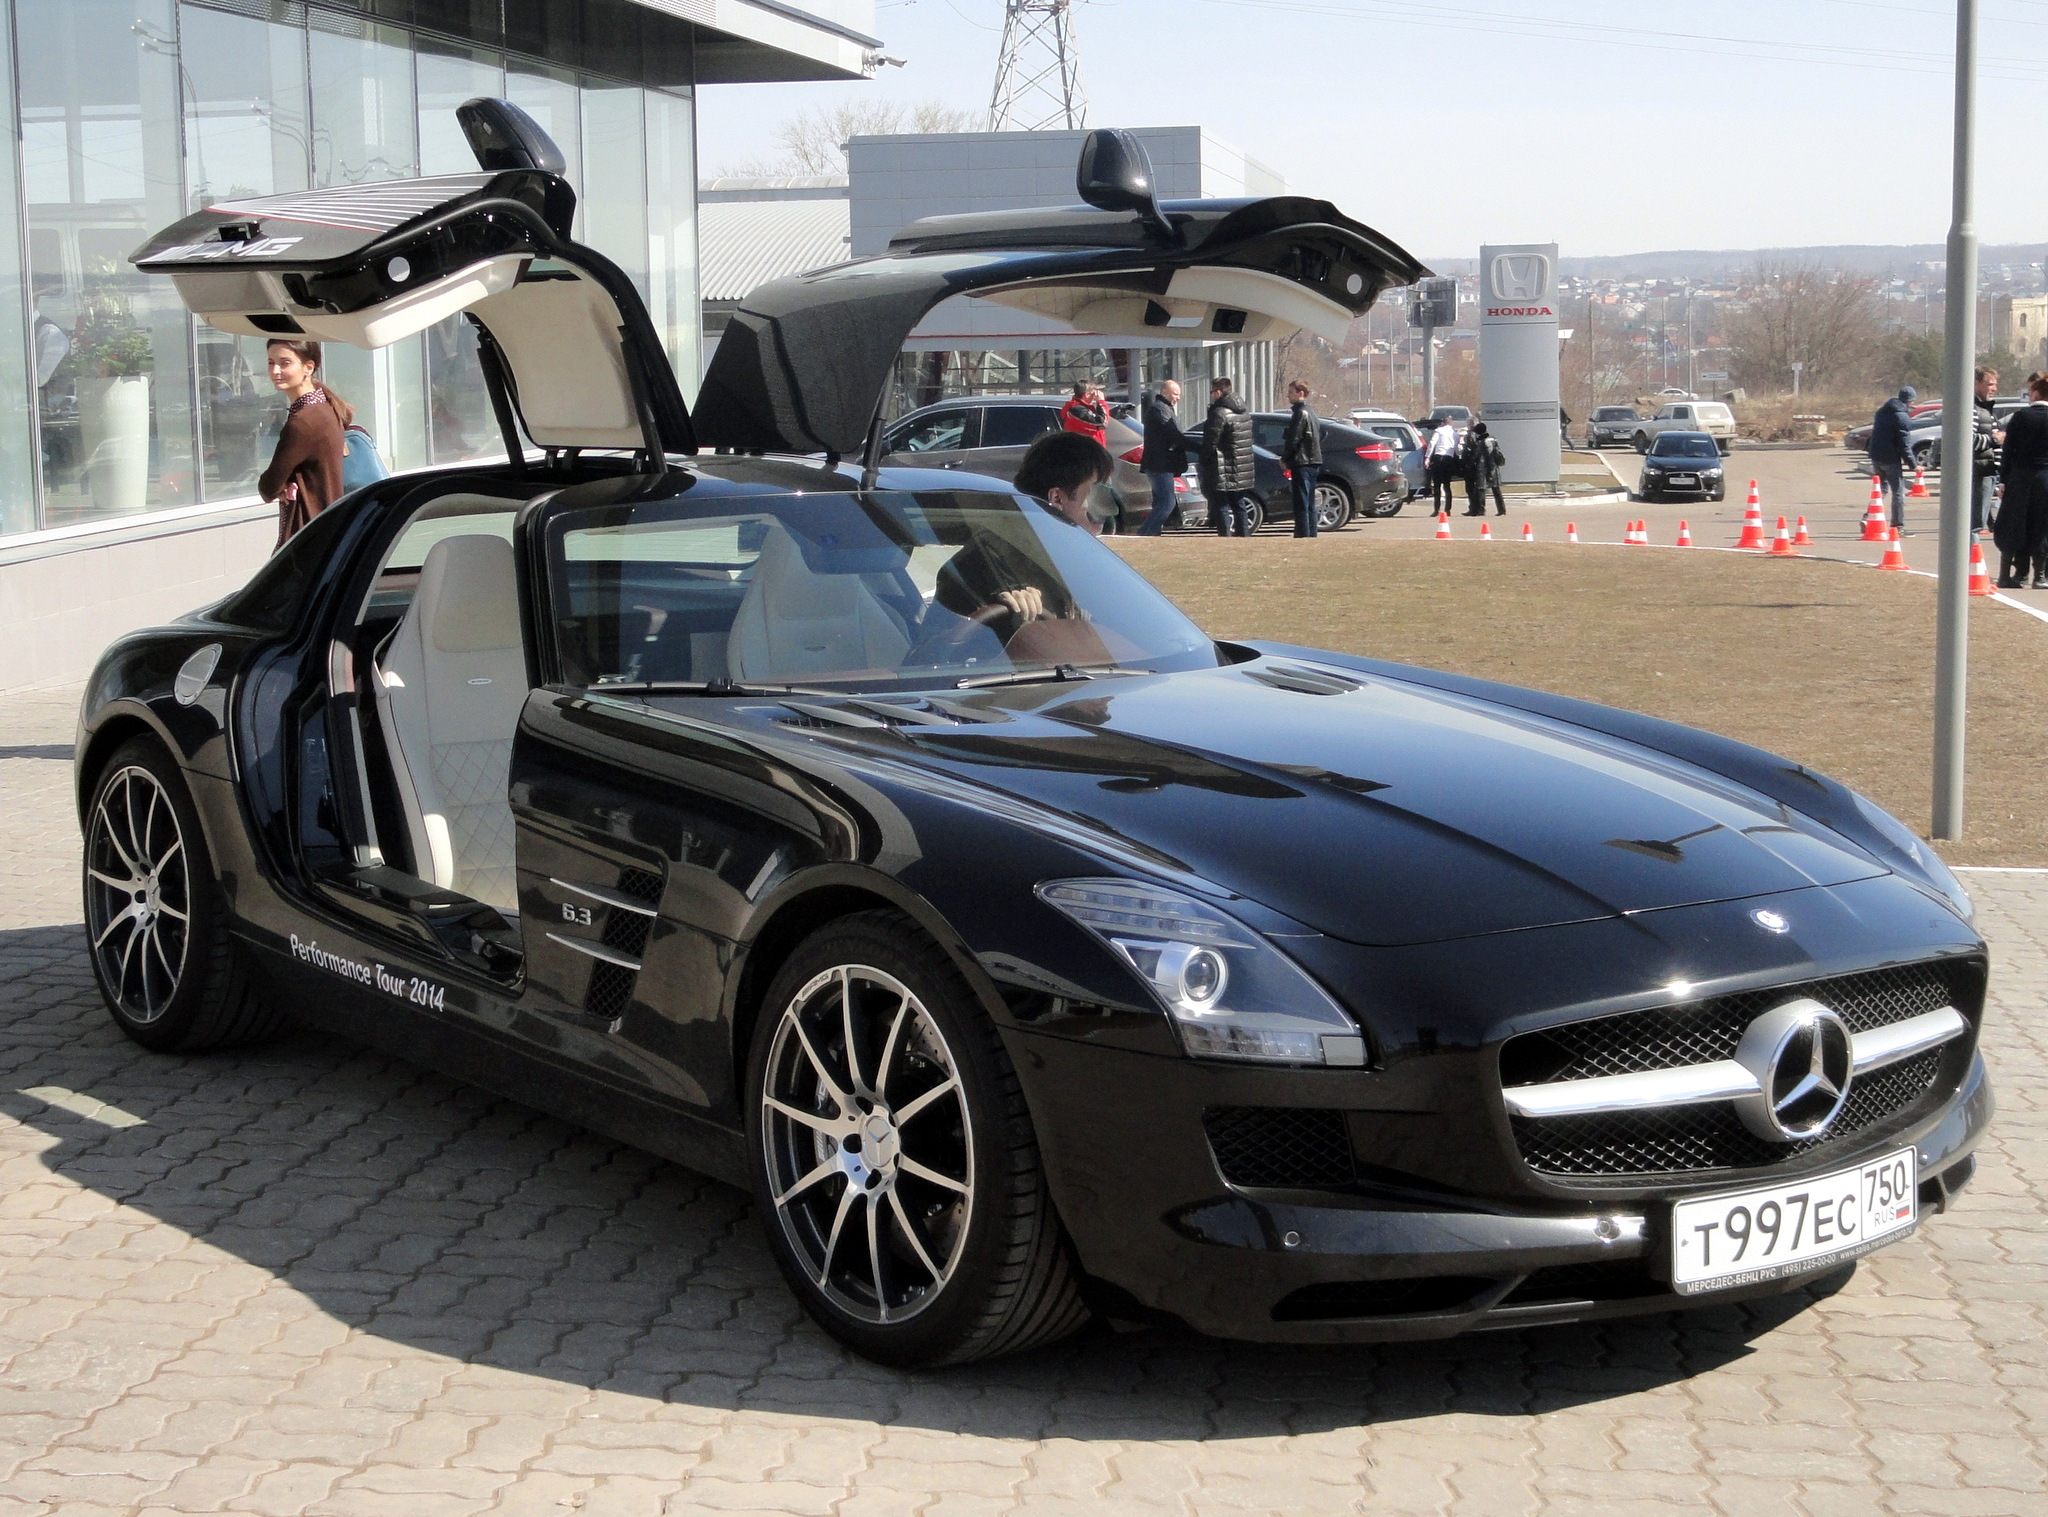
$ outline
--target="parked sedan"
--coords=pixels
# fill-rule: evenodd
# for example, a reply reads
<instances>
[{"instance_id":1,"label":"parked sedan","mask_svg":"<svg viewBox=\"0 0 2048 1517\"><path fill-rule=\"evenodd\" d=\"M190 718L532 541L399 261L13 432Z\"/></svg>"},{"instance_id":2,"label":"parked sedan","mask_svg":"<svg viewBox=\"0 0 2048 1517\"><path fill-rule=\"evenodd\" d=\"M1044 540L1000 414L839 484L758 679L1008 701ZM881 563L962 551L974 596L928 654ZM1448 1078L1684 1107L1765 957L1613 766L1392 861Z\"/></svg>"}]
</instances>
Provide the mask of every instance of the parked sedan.
<instances>
[{"instance_id":1,"label":"parked sedan","mask_svg":"<svg viewBox=\"0 0 2048 1517\"><path fill-rule=\"evenodd\" d=\"M1631 443L1640 418L1635 408L1627 405L1595 406L1588 419L1586 430L1586 446L1592 448Z\"/></svg>"},{"instance_id":2,"label":"parked sedan","mask_svg":"<svg viewBox=\"0 0 2048 1517\"><path fill-rule=\"evenodd\" d=\"M1645 457L1635 497L1647 502L1670 498L1691 498L1719 501L1725 497L1724 462L1715 438L1708 433L1669 431L1656 436Z\"/></svg>"},{"instance_id":3,"label":"parked sedan","mask_svg":"<svg viewBox=\"0 0 2048 1517\"><path fill-rule=\"evenodd\" d=\"M1084 139L1080 206L931 218L898 231L886 254L771 282L745 299L688 405L630 276L571 235L576 199L554 145L507 105L466 104L482 173L222 202L164 229L134 256L218 328L383 347L459 311L475 322L504 459L414 471L345 495L222 602L112 644L85 687L75 748L86 959L115 1027L142 1047L181 1055L253 1040L294 1018L443 1069L738 1185L793 1298L837 1341L889 1365L928 1366L1026 1350L1079 1329L1093 1312L1272 1342L1399 1340L1735 1302L1809 1286L1912 1231L1967 1184L1992 1101L1978 1042L1989 960L1955 876L1898 821L1807 767L1635 713L1347 654L1208 636L1098 538L1040 501L862 457L883 388L914 325L954 295L1074 311L1112 342L1143 344L1162 290L1198 329L1341 332L1424 268L1390 240L1315 199L1154 202L1141 145L1119 132Z\"/></svg>"}]
</instances>

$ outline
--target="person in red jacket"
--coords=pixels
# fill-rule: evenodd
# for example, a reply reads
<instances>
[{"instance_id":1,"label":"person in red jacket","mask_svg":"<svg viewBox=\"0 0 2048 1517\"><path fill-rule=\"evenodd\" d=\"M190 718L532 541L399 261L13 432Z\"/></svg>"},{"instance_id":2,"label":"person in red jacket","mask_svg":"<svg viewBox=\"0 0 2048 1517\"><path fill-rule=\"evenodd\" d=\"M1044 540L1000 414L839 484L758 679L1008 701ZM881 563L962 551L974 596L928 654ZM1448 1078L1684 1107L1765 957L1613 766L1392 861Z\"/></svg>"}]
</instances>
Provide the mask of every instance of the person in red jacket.
<instances>
[{"instance_id":1,"label":"person in red jacket","mask_svg":"<svg viewBox=\"0 0 2048 1517\"><path fill-rule=\"evenodd\" d=\"M1072 397L1060 410L1063 429L1090 437L1096 443L1106 445L1107 408L1103 400L1101 386L1085 381L1076 381L1072 387Z\"/></svg>"}]
</instances>

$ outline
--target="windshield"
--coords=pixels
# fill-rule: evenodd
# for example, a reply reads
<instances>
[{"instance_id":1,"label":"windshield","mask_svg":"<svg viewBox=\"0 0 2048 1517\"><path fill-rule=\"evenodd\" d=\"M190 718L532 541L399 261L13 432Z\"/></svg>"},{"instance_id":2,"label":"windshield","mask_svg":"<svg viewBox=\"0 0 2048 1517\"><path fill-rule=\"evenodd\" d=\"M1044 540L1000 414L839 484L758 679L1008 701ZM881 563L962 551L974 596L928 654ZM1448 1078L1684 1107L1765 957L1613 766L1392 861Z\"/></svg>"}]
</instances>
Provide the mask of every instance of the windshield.
<instances>
[{"instance_id":1,"label":"windshield","mask_svg":"<svg viewBox=\"0 0 2048 1517\"><path fill-rule=\"evenodd\" d=\"M1719 458L1719 449L1712 438L1702 435L1665 434L1657 439L1651 450L1651 456L1662 458L1704 459Z\"/></svg>"},{"instance_id":2,"label":"windshield","mask_svg":"<svg viewBox=\"0 0 2048 1517\"><path fill-rule=\"evenodd\" d=\"M1221 661L1211 641L1155 589L1086 530L1031 499L992 492L836 493L554 508L547 522L545 546L561 672L570 685L697 684L844 686L850 689L917 689L1065 665L1170 671L1215 666Z\"/></svg>"}]
</instances>

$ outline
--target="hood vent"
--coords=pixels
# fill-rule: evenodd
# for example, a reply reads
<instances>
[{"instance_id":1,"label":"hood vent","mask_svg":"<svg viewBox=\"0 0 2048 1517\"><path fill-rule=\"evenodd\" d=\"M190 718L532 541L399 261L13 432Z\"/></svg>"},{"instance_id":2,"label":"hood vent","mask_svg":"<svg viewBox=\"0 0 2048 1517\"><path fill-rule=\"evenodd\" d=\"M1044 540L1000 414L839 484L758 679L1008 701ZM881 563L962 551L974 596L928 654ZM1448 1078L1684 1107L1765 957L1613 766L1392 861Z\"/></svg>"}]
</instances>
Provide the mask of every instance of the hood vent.
<instances>
[{"instance_id":1,"label":"hood vent","mask_svg":"<svg viewBox=\"0 0 2048 1517\"><path fill-rule=\"evenodd\" d=\"M775 717L780 725L815 730L825 729L890 730L908 727L950 727L1005 722L1009 717L940 698L916 697L909 700L850 697L843 702L834 704L789 700L782 703L792 715Z\"/></svg>"},{"instance_id":2,"label":"hood vent","mask_svg":"<svg viewBox=\"0 0 2048 1517\"><path fill-rule=\"evenodd\" d=\"M1328 671L1300 666L1285 665L1244 670L1245 676L1271 688L1310 695L1341 695L1364 688L1364 682Z\"/></svg>"}]
</instances>

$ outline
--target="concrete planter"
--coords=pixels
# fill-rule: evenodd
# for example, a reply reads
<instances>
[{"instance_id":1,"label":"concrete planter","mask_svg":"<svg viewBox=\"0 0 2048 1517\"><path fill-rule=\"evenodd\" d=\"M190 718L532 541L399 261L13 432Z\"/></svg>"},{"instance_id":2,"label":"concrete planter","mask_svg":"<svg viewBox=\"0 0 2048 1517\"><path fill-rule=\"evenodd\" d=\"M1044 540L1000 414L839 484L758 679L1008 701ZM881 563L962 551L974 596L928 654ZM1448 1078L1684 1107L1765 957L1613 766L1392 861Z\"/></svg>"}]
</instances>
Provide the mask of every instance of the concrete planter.
<instances>
[{"instance_id":1,"label":"concrete planter","mask_svg":"<svg viewBox=\"0 0 2048 1517\"><path fill-rule=\"evenodd\" d=\"M83 378L77 381L82 445L85 451L90 494L96 515L139 512L146 509L150 444L150 378L146 375Z\"/></svg>"}]
</instances>

